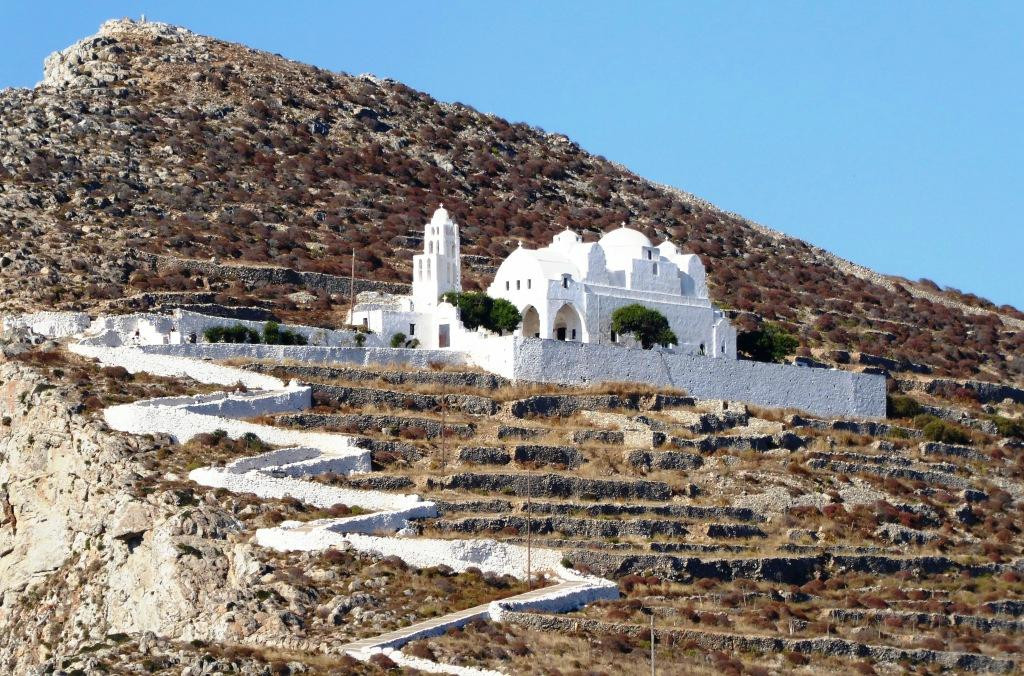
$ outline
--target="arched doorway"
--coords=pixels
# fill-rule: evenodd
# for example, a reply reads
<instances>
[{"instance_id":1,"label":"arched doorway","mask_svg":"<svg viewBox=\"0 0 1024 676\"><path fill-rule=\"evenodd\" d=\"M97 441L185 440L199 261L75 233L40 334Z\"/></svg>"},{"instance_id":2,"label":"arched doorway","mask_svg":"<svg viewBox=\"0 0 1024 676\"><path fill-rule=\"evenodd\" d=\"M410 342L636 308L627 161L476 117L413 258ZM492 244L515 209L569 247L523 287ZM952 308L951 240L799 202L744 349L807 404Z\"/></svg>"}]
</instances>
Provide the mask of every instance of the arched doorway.
<instances>
[{"instance_id":1,"label":"arched doorway","mask_svg":"<svg viewBox=\"0 0 1024 676\"><path fill-rule=\"evenodd\" d=\"M552 326L553 330L553 336L558 340L582 342L584 340L583 327L583 323L580 314L572 305L567 303L561 307L555 315Z\"/></svg>"},{"instance_id":2,"label":"arched doorway","mask_svg":"<svg viewBox=\"0 0 1024 676\"><path fill-rule=\"evenodd\" d=\"M536 338L540 338L540 319L538 311L532 306L527 306L522 313L521 335L524 337Z\"/></svg>"}]
</instances>

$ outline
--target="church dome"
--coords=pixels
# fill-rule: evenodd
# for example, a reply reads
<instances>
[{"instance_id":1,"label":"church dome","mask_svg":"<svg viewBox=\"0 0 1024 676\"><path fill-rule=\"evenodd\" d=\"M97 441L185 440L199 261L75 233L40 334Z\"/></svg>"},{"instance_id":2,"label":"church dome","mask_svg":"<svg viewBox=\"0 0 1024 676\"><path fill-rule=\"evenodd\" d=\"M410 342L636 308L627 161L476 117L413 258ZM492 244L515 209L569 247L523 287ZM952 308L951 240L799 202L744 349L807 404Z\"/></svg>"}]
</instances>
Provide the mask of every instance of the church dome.
<instances>
[{"instance_id":1,"label":"church dome","mask_svg":"<svg viewBox=\"0 0 1024 676\"><path fill-rule=\"evenodd\" d=\"M443 204L440 204L433 214L431 219L431 223L435 224L444 223L450 220L449 212L444 208Z\"/></svg>"},{"instance_id":2,"label":"church dome","mask_svg":"<svg viewBox=\"0 0 1024 676\"><path fill-rule=\"evenodd\" d=\"M614 248L627 247L638 249L642 247L650 247L652 242L642 233L636 230L623 226L602 236L598 243L603 248L616 247Z\"/></svg>"}]
</instances>

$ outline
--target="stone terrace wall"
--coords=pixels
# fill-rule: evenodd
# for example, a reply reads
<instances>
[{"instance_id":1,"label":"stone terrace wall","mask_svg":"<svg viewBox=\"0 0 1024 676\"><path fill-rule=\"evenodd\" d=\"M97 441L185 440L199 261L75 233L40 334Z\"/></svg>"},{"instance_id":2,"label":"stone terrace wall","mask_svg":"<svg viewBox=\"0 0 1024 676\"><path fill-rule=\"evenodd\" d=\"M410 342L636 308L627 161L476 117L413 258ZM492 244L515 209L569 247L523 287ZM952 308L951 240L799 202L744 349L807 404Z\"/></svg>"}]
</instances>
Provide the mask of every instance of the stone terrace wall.
<instances>
[{"instance_id":1,"label":"stone terrace wall","mask_svg":"<svg viewBox=\"0 0 1024 676\"><path fill-rule=\"evenodd\" d=\"M139 260L147 262L151 269L158 271L185 270L212 278L237 280L253 287L290 284L320 290L334 294L348 294L351 280L347 277L280 267L249 265L226 265L209 261L186 259L143 252L134 252ZM356 278L354 284L356 292L369 291L379 291L396 294L408 294L411 288L408 284Z\"/></svg>"},{"instance_id":2,"label":"stone terrace wall","mask_svg":"<svg viewBox=\"0 0 1024 676\"><path fill-rule=\"evenodd\" d=\"M884 418L886 410L886 389L884 376L827 369L816 369L740 360L721 359L603 345L517 338L507 338L508 346L515 354L512 378L518 381L552 382L579 385L601 382L635 382L682 388L691 395L701 398L736 400L774 408L794 408L822 415L862 418Z\"/></svg>"}]
</instances>

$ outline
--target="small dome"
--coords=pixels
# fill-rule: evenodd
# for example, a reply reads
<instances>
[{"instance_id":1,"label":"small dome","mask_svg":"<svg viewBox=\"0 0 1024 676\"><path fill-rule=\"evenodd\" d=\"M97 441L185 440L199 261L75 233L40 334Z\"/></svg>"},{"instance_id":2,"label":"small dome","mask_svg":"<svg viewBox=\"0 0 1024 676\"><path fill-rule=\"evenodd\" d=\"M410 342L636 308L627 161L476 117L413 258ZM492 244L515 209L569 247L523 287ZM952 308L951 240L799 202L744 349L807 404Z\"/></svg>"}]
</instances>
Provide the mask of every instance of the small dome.
<instances>
[{"instance_id":1,"label":"small dome","mask_svg":"<svg viewBox=\"0 0 1024 676\"><path fill-rule=\"evenodd\" d=\"M434 212L431 219L431 223L437 224L438 223L444 223L448 221L450 217L448 211L444 207L442 203Z\"/></svg>"},{"instance_id":2,"label":"small dome","mask_svg":"<svg viewBox=\"0 0 1024 676\"><path fill-rule=\"evenodd\" d=\"M638 248L651 246L650 240L642 233L636 230L623 226L602 236L598 243L602 248L613 247L629 247Z\"/></svg>"}]
</instances>

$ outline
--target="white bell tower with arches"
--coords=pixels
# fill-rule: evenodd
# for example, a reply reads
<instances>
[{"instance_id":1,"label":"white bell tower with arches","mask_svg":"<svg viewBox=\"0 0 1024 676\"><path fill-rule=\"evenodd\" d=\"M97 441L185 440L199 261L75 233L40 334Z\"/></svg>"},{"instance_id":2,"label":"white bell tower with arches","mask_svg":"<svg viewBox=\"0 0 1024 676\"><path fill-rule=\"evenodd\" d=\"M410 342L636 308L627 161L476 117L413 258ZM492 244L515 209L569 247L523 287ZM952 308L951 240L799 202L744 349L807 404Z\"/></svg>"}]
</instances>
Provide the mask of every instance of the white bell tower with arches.
<instances>
[{"instance_id":1,"label":"white bell tower with arches","mask_svg":"<svg viewBox=\"0 0 1024 676\"><path fill-rule=\"evenodd\" d=\"M423 253L413 256L413 301L417 311L436 306L441 295L450 291L461 292L461 258L458 226L441 204L425 228L423 247Z\"/></svg>"}]
</instances>

